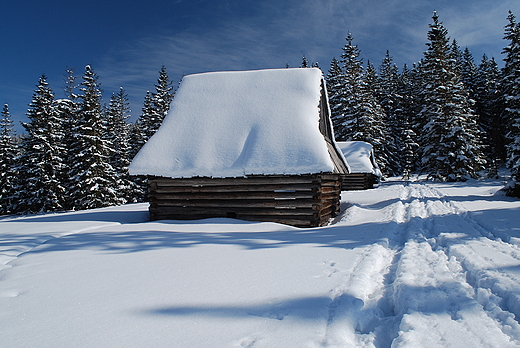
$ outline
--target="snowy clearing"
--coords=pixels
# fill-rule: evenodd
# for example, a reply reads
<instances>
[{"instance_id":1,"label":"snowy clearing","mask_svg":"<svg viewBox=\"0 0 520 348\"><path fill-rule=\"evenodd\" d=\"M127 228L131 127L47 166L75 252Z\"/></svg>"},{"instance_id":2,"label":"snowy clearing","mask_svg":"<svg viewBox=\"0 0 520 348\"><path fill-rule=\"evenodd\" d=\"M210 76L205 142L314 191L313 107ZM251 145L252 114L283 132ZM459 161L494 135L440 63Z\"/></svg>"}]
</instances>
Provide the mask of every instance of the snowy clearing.
<instances>
[{"instance_id":1,"label":"snowy clearing","mask_svg":"<svg viewBox=\"0 0 520 348\"><path fill-rule=\"evenodd\" d=\"M520 200L494 194L503 184L497 181L456 183L406 182L390 180L374 190L342 192L343 213L328 227L300 229L273 223L255 223L228 219L147 222L147 204L138 204L71 213L0 219L0 338L5 347L255 347L515 347L520 345Z\"/></svg>"}]
</instances>

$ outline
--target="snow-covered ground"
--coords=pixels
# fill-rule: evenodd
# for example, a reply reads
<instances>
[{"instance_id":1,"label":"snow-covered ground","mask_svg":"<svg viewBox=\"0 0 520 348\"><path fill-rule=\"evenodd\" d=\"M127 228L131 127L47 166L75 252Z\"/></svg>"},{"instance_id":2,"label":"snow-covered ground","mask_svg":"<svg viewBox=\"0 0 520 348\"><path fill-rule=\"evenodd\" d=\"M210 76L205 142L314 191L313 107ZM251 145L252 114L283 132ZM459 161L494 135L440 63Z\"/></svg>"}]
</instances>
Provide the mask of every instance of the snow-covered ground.
<instances>
[{"instance_id":1,"label":"snow-covered ground","mask_svg":"<svg viewBox=\"0 0 520 348\"><path fill-rule=\"evenodd\" d=\"M11 347L419 347L520 347L520 200L494 194L503 184L497 181L457 183L405 182L391 180L372 190L343 192L343 212L329 227L300 229L273 223L257 223L226 219L147 222L147 204L140 204L71 213L0 219L0 346Z\"/></svg>"}]
</instances>

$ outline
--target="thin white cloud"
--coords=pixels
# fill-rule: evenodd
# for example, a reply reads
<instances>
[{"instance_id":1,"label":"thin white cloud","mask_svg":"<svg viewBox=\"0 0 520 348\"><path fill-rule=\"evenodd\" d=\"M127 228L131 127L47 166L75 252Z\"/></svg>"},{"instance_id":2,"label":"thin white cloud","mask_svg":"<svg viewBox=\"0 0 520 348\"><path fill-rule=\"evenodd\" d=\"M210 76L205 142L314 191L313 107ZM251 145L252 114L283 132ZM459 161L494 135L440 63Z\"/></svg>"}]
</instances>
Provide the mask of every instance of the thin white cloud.
<instances>
[{"instance_id":1,"label":"thin white cloud","mask_svg":"<svg viewBox=\"0 0 520 348\"><path fill-rule=\"evenodd\" d=\"M485 46L496 51L488 54L496 55L503 43L501 39L508 8L520 14L520 4L515 0L492 2L485 0L454 2L450 0L435 1L397 0L297 0L276 1L266 0L256 3L246 16L236 10L241 7L240 2L227 1L222 7L221 21L211 28L190 27L182 31L144 37L126 46L115 49L103 60L99 74L111 84L104 87L115 90L119 86L124 86L134 102L134 115L139 113L137 105L141 102L147 89L152 89L161 65L165 64L173 80L185 74L207 71L282 67L288 62L292 67L300 64L302 54L312 61L318 61L325 72L332 57L341 55L341 49L347 32L352 32L364 58L378 66L387 49L399 64L412 63L420 59L425 48L426 37L433 10L437 10L451 37L456 38L461 46Z\"/></svg>"}]
</instances>

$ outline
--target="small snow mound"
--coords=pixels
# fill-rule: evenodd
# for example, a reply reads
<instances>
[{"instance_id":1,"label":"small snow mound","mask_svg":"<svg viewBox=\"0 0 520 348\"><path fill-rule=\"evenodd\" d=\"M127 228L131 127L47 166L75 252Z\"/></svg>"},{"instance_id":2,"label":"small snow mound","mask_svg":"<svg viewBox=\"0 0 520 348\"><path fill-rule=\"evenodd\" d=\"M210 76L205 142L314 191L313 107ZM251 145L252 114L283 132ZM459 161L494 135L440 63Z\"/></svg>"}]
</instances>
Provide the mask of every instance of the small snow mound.
<instances>
[{"instance_id":1,"label":"small snow mound","mask_svg":"<svg viewBox=\"0 0 520 348\"><path fill-rule=\"evenodd\" d=\"M337 144L340 149L345 157L350 168L352 173L371 173L379 176L380 172L378 168L373 159L373 149L372 145L366 142L360 141L345 141L341 142L337 142Z\"/></svg>"}]
</instances>

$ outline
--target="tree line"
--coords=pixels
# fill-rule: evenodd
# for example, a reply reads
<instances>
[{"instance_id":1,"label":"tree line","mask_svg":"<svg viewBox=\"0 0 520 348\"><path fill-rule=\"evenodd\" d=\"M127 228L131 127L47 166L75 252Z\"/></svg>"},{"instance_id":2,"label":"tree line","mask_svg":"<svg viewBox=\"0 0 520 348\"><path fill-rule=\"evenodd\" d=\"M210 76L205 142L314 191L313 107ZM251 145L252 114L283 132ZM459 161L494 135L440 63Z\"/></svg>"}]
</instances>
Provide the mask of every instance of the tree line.
<instances>
[{"instance_id":1,"label":"tree line","mask_svg":"<svg viewBox=\"0 0 520 348\"><path fill-rule=\"evenodd\" d=\"M326 77L336 141L362 140L371 143L374 147L377 161L384 175L409 177L411 173L422 173L433 179L445 181L462 181L483 176L497 177L499 166L506 164L512 171L512 182L505 189L507 194L520 197L519 183L520 179L520 27L513 13L509 12L505 29L504 67L499 69L496 61L484 55L477 65L469 48L461 49L456 40L449 38L447 30L434 12L427 36L427 48L422 59L409 68L406 64L400 72L388 51L377 70L370 62L363 64L359 48L354 44L351 33L347 37L340 60L333 58ZM308 61L304 58L302 66L308 66Z\"/></svg>"},{"instance_id":2,"label":"tree line","mask_svg":"<svg viewBox=\"0 0 520 348\"><path fill-rule=\"evenodd\" d=\"M123 88L113 93L108 104L103 104L99 79L91 66L87 65L80 82L71 68L67 70L65 89L66 98L56 99L45 75L41 76L27 112L29 123L23 123L25 134L15 137L8 105L3 106L0 122L0 214L29 213L69 210L80 210L143 201L146 193L146 183L138 178L131 178L128 173L129 163L142 146L157 130L169 109L174 92L165 67L161 68L154 92L147 92L141 114L135 123L129 123L130 111L128 98Z\"/></svg>"},{"instance_id":3,"label":"tree line","mask_svg":"<svg viewBox=\"0 0 520 348\"><path fill-rule=\"evenodd\" d=\"M388 51L377 70L369 61L364 65L352 35L348 34L340 60L333 58L326 76L332 120L337 141L355 140L368 141L374 146L376 159L384 175L409 177L413 173L422 173L433 179L448 181L462 181L484 175L497 177L499 165L505 164L511 169L513 181L505 190L507 194L520 196L520 76L520 26L510 11L505 28L504 68L499 69L495 60L484 55L477 65L468 48L462 50L455 40L451 40L446 29L435 12L429 25L427 48L421 61L399 71ZM143 201L146 194L146 181L128 176L128 164L145 142L155 133L168 111L175 92L164 65L160 70L154 92L146 92L141 115L134 123L129 122L130 112L128 98L123 88L112 94L108 104L103 104L99 78L88 64L80 80L68 68L65 81L65 98L57 100L45 77L41 76L27 112L29 123L22 123L26 133L15 137L8 105L4 105L0 120L0 214L27 213L87 209ZM301 67L317 66L304 57Z\"/></svg>"}]
</instances>

